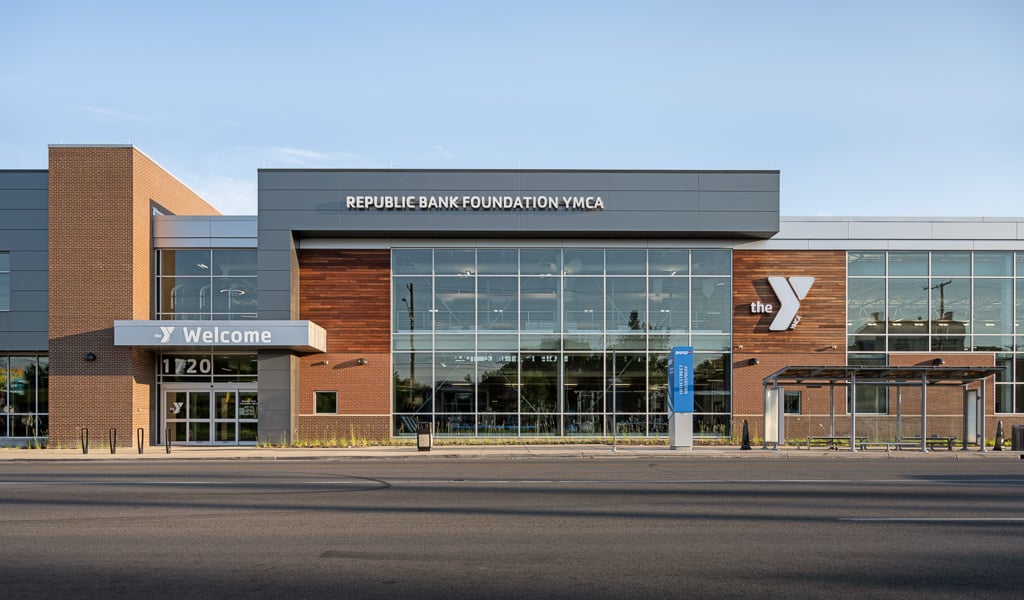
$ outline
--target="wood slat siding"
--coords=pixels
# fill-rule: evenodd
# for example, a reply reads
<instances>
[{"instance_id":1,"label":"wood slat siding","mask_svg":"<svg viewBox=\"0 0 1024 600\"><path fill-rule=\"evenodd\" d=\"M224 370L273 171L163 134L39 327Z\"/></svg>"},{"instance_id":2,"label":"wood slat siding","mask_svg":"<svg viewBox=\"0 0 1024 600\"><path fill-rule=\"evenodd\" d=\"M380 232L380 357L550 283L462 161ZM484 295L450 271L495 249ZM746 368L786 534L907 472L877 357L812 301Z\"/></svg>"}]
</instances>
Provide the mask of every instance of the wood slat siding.
<instances>
[{"instance_id":1,"label":"wood slat siding","mask_svg":"<svg viewBox=\"0 0 1024 600\"><path fill-rule=\"evenodd\" d=\"M846 253L842 251L733 251L734 310L733 314L734 344L743 346L743 354L775 353L843 352L845 348L846 314ZM816 281L796 313L802 318L794 330L770 331L768 326L777 314L751 314L750 303L757 301L772 305L777 311L781 304L766 280L770 276L812 276Z\"/></svg>"},{"instance_id":2,"label":"wood slat siding","mask_svg":"<svg viewBox=\"0 0 1024 600\"><path fill-rule=\"evenodd\" d=\"M327 331L327 352L388 352L390 348L390 250L299 250L298 255L300 274L300 318L314 321Z\"/></svg>"},{"instance_id":3,"label":"wood slat siding","mask_svg":"<svg viewBox=\"0 0 1024 600\"><path fill-rule=\"evenodd\" d=\"M733 252L733 430L738 436L744 420L749 420L752 436L763 437L763 378L785 366L796 365L841 365L845 363L846 269L846 253L842 251L746 251L738 250ZM813 276L815 282L797 313L802 319L794 330L770 331L768 327L777 314L751 314L750 302L771 303L777 312L781 304L766 280L770 276ZM804 389L803 421L811 422L808 412L819 413L824 408L827 429L828 388L820 389Z\"/></svg>"}]
</instances>

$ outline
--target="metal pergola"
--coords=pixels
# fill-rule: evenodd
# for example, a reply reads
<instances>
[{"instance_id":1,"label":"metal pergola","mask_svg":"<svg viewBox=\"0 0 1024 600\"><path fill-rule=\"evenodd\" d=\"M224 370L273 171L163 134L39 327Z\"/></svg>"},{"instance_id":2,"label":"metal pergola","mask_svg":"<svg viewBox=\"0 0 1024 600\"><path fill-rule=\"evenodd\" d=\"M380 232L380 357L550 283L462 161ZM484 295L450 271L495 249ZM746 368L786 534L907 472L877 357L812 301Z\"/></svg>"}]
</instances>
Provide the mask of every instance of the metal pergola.
<instances>
[{"instance_id":1,"label":"metal pergola","mask_svg":"<svg viewBox=\"0 0 1024 600\"><path fill-rule=\"evenodd\" d=\"M902 387L919 386L921 390L921 452L927 452L927 386L959 386L966 389L969 384L980 382L979 414L980 436L980 451L985 452L985 380L1003 370L996 367L965 367L939 366L939 364L932 366L863 366L849 365L827 366L787 366L765 377L762 381L764 392L767 396L768 389L791 384L801 386L818 386L829 385L830 410L830 436L835 437L835 386L840 385L849 388L851 400L850 405L850 450L856 452L856 387L858 383L894 387L900 392ZM900 431L902 415L902 395L897 393L897 431Z\"/></svg>"}]
</instances>

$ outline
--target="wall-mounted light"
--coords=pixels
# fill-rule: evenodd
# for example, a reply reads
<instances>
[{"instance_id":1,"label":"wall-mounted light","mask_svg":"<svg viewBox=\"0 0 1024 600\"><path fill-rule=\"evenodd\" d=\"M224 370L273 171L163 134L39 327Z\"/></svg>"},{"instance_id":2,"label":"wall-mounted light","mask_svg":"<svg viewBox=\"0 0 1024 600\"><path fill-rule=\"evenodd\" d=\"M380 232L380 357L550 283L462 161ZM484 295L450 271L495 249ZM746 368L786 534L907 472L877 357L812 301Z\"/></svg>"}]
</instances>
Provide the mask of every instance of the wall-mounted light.
<instances>
[{"instance_id":1,"label":"wall-mounted light","mask_svg":"<svg viewBox=\"0 0 1024 600\"><path fill-rule=\"evenodd\" d=\"M755 358L751 358L747 360L747 365L752 366L759 364L759 359Z\"/></svg>"},{"instance_id":2,"label":"wall-mounted light","mask_svg":"<svg viewBox=\"0 0 1024 600\"><path fill-rule=\"evenodd\" d=\"M935 366L940 366L945 364L945 363L944 359L940 358L934 358L936 359L932 360L932 365Z\"/></svg>"},{"instance_id":3,"label":"wall-mounted light","mask_svg":"<svg viewBox=\"0 0 1024 600\"><path fill-rule=\"evenodd\" d=\"M312 364L315 366L324 365L329 365L329 361L325 359Z\"/></svg>"},{"instance_id":4,"label":"wall-mounted light","mask_svg":"<svg viewBox=\"0 0 1024 600\"><path fill-rule=\"evenodd\" d=\"M91 352L88 352L83 355L83 360L87 362L92 362L96 360L97 359L97 355L96 354Z\"/></svg>"},{"instance_id":5,"label":"wall-mounted light","mask_svg":"<svg viewBox=\"0 0 1024 600\"><path fill-rule=\"evenodd\" d=\"M355 362L359 365L364 365L368 364L368 360L365 358L358 358Z\"/></svg>"}]
</instances>

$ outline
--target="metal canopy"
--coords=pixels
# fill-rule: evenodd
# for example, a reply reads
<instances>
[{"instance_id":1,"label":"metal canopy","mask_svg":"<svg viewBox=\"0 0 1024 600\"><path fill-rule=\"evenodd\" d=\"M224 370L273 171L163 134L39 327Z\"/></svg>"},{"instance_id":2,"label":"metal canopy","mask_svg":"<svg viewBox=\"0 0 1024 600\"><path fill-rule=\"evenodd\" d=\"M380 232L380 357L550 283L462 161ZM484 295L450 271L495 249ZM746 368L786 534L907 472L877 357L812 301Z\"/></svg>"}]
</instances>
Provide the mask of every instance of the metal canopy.
<instances>
[{"instance_id":1,"label":"metal canopy","mask_svg":"<svg viewBox=\"0 0 1024 600\"><path fill-rule=\"evenodd\" d=\"M920 385L922 381L929 385L964 385L1000 373L1002 369L995 367L902 366L867 366L844 365L840 366L788 366L763 378L763 385L777 385L781 383L809 384L844 384L852 381L891 385Z\"/></svg>"},{"instance_id":2,"label":"metal canopy","mask_svg":"<svg viewBox=\"0 0 1024 600\"><path fill-rule=\"evenodd\" d=\"M851 396L855 396L856 384L896 386L898 391L903 386L919 386L921 390L921 425L920 446L921 452L927 452L927 389L929 385L965 387L974 382L980 382L980 402L977 409L980 428L979 450L985 453L984 431L986 379L1003 371L996 367L950 367L937 365L927 366L866 366L852 365L788 366L765 377L762 381L765 398L765 422L768 422L768 389L791 384L801 386L829 384L830 393L830 437L835 437L835 403L834 390L836 385L849 387ZM856 453L856 402L850 402L850 451ZM897 442L901 436L902 402L901 395L897 393ZM964 447L967 443L965 434Z\"/></svg>"}]
</instances>

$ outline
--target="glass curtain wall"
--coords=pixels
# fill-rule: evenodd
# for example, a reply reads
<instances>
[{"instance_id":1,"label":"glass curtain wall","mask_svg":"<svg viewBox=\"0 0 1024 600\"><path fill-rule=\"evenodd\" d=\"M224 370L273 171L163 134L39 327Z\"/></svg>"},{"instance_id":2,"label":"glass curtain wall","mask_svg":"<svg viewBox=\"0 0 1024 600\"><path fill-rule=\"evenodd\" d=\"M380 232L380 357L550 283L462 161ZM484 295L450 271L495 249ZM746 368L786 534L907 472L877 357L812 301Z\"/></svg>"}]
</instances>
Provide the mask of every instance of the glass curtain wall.
<instances>
[{"instance_id":1,"label":"glass curtain wall","mask_svg":"<svg viewBox=\"0 0 1024 600\"><path fill-rule=\"evenodd\" d=\"M44 355L10 355L0 353L0 438L18 438L27 439L44 438L48 436L48 357Z\"/></svg>"},{"instance_id":2,"label":"glass curtain wall","mask_svg":"<svg viewBox=\"0 0 1024 600\"><path fill-rule=\"evenodd\" d=\"M256 319L258 310L257 291L257 254L255 249L180 249L159 251L157 262L157 318L177 320L221 320Z\"/></svg>"},{"instance_id":3,"label":"glass curtain wall","mask_svg":"<svg viewBox=\"0 0 1024 600\"><path fill-rule=\"evenodd\" d=\"M644 249L441 249L395 249L392 256L393 424L395 435L413 434L420 422L431 422L438 435L509 436L659 435L667 433L667 356L672 346L695 346L696 433L710 435L730 435L731 391L728 353L731 347L731 254L730 250Z\"/></svg>"},{"instance_id":4,"label":"glass curtain wall","mask_svg":"<svg viewBox=\"0 0 1024 600\"><path fill-rule=\"evenodd\" d=\"M848 253L848 347L850 364L885 364L887 354L894 352L992 352L1001 371L996 380L996 412L1001 413L1024 413L1024 339L1018 325L1024 318L1024 254L1007 251L865 251ZM887 412L884 390L858 386L858 412Z\"/></svg>"}]
</instances>

